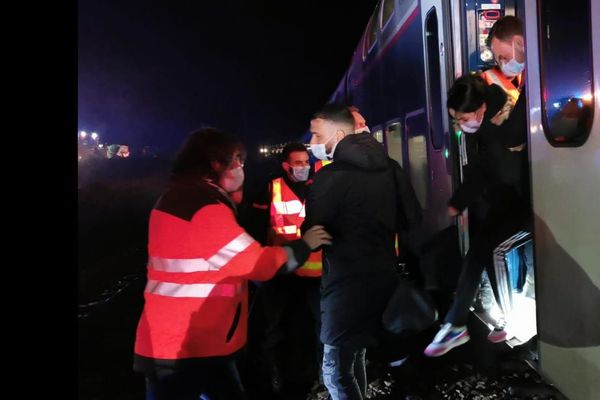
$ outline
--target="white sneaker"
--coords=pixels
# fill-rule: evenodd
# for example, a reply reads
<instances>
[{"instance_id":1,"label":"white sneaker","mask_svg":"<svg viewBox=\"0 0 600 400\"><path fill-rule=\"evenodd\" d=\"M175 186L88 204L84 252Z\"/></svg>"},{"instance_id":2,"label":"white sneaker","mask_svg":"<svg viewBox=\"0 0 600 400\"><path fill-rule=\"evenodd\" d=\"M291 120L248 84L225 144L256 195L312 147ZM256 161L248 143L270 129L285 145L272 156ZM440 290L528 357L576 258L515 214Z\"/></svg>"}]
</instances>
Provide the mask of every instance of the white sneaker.
<instances>
[{"instance_id":1,"label":"white sneaker","mask_svg":"<svg viewBox=\"0 0 600 400\"><path fill-rule=\"evenodd\" d=\"M441 356L449 351L453 348L461 345L469 341L470 337L466 326L457 327L452 325L449 323L445 323L441 328L432 341L426 348L424 352L425 356L434 357Z\"/></svg>"}]
</instances>

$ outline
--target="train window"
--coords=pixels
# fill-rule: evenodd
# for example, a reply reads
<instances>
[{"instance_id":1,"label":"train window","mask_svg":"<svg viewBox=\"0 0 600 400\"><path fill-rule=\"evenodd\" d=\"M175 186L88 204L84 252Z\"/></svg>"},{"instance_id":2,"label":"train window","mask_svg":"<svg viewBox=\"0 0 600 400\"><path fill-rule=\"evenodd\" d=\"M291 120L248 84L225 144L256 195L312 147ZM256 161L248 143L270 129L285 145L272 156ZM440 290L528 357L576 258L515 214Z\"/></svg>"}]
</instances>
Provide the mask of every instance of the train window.
<instances>
[{"instance_id":1,"label":"train window","mask_svg":"<svg viewBox=\"0 0 600 400\"><path fill-rule=\"evenodd\" d=\"M383 130L380 128L378 128L374 130L373 136L378 142L383 144Z\"/></svg>"},{"instance_id":2,"label":"train window","mask_svg":"<svg viewBox=\"0 0 600 400\"><path fill-rule=\"evenodd\" d=\"M582 146L589 136L593 120L594 98L592 87L593 75L591 30L590 15L591 17L590 1L567 2L559 0L544 0L539 2L540 22L540 44L541 76L544 132L549 143L556 147L575 147Z\"/></svg>"},{"instance_id":3,"label":"train window","mask_svg":"<svg viewBox=\"0 0 600 400\"><path fill-rule=\"evenodd\" d=\"M386 131L386 135L387 151L390 157L398 162L402 166L404 167L403 162L402 135L401 126L400 122L396 122L391 124L387 126Z\"/></svg>"},{"instance_id":4,"label":"train window","mask_svg":"<svg viewBox=\"0 0 600 400\"><path fill-rule=\"evenodd\" d=\"M366 51L370 52L376 41L377 37L377 33L379 25L380 8L378 4L373 14L368 28L366 44Z\"/></svg>"},{"instance_id":5,"label":"train window","mask_svg":"<svg viewBox=\"0 0 600 400\"><path fill-rule=\"evenodd\" d=\"M433 7L427 15L425 23L426 27L426 39L427 61L429 83L428 87L429 107L429 117L432 146L436 149L440 149L444 143L444 135L442 122L443 110L441 99L441 82L440 59L438 29L438 25L436 9Z\"/></svg>"},{"instance_id":6,"label":"train window","mask_svg":"<svg viewBox=\"0 0 600 400\"><path fill-rule=\"evenodd\" d=\"M422 208L428 209L429 183L430 185L426 134L427 128L427 115L424 108L410 113L405 118L405 127L408 144L408 167L411 183L415 191L418 200Z\"/></svg>"},{"instance_id":7,"label":"train window","mask_svg":"<svg viewBox=\"0 0 600 400\"><path fill-rule=\"evenodd\" d=\"M395 2L395 0L385 0L382 13L382 28L386 26L387 22L389 21L391 17L394 12Z\"/></svg>"}]
</instances>

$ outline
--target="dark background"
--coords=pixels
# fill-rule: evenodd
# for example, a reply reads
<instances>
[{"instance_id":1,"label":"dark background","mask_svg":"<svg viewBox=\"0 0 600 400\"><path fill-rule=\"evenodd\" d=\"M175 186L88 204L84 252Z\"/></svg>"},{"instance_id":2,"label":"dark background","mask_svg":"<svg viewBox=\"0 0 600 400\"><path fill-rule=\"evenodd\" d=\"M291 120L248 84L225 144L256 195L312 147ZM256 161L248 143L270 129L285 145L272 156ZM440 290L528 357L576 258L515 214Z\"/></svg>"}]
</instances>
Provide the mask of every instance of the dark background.
<instances>
[{"instance_id":1,"label":"dark background","mask_svg":"<svg viewBox=\"0 0 600 400\"><path fill-rule=\"evenodd\" d=\"M133 146L153 145L171 151L179 146L188 132L205 125L225 129L240 136L248 146L296 139L307 130L311 115L324 104L339 82L376 4L376 0L343 1L339 0L301 1L256 0L214 1L181 1L83 0L78 3L78 130L100 133L100 142L126 144Z\"/></svg>"},{"instance_id":2,"label":"dark background","mask_svg":"<svg viewBox=\"0 0 600 400\"><path fill-rule=\"evenodd\" d=\"M143 376L134 373L131 368L136 325L142 308L145 273L148 214L167 182L173 153L192 130L208 125L229 131L239 136L247 146L249 155L246 171L245 199L250 199L276 164L273 160L256 162L256 145L274 143L297 139L307 130L311 115L323 105L338 85L375 5L375 0L352 3L340 1L177 1L87 0L78 2L77 17L76 64L77 132L72 132L74 151L76 134L82 130L99 133L102 144L128 144L132 151L131 158L87 158L77 163L77 265L78 330L77 345L78 399L143 399ZM139 148L150 145L157 148L160 158L139 157ZM256 364L248 364L248 368L256 372Z\"/></svg>"}]
</instances>

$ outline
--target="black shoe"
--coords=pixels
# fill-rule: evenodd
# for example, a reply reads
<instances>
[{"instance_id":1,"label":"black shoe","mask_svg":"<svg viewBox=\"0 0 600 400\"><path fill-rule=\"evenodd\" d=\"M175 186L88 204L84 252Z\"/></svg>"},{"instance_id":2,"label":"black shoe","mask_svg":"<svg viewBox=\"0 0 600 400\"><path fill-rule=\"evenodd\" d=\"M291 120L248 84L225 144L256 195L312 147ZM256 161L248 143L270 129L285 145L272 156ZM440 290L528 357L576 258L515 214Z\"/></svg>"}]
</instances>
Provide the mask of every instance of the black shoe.
<instances>
[{"instance_id":1,"label":"black shoe","mask_svg":"<svg viewBox=\"0 0 600 400\"><path fill-rule=\"evenodd\" d=\"M271 389L274 394L281 394L284 388L282 372L280 367L276 364L270 364L270 374Z\"/></svg>"}]
</instances>

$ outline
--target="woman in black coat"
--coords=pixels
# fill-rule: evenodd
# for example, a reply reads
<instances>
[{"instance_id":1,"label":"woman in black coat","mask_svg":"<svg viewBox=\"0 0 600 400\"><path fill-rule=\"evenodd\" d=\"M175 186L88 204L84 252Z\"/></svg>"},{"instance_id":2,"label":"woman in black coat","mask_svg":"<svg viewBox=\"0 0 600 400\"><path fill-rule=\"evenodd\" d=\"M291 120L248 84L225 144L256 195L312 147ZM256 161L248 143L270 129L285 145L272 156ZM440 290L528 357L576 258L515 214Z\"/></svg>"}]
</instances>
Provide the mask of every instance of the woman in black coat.
<instances>
[{"instance_id":1,"label":"woman in black coat","mask_svg":"<svg viewBox=\"0 0 600 400\"><path fill-rule=\"evenodd\" d=\"M497 85L487 85L479 76L469 75L458 79L449 91L447 104L450 113L467 139L467 153L468 163L465 167L463 183L459 186L448 203L448 214L455 217L467 207L477 205L478 219L475 229L471 229L470 248L464 260L457 286L455 299L445 318L445 323L425 352L429 356L441 356L453 348L467 342L470 338L466 326L470 308L478 288L482 272L486 267L493 289L497 288L493 268L493 251L502 242L523 228L529 213L529 191L527 151L520 146L516 148L508 147L507 140L514 132L507 131L511 125L503 123L508 112L506 93ZM503 340L505 333L499 329L490 334L489 339L495 342Z\"/></svg>"}]
</instances>

